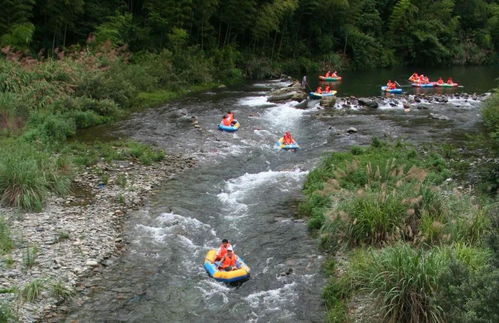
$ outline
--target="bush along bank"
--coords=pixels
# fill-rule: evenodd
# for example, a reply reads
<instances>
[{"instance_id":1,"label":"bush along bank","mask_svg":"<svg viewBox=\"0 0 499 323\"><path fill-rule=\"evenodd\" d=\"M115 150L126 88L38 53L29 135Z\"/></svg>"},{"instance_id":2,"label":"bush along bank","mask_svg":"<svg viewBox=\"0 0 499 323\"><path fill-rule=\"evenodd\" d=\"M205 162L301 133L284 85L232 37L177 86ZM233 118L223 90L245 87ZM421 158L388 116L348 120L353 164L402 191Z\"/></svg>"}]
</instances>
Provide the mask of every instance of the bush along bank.
<instances>
[{"instance_id":1,"label":"bush along bank","mask_svg":"<svg viewBox=\"0 0 499 323\"><path fill-rule=\"evenodd\" d=\"M194 91L217 85L223 81L234 82L238 80L238 73L226 73L210 60L205 60L198 52L164 51L154 54L143 54L132 57L124 48L115 48L105 44L98 47L89 46L84 49L66 53L60 52L57 59L36 60L5 51L6 57L0 57L0 187L0 246L2 251L0 255L0 320L17 316L22 321L33 321L45 312L52 311L54 305L73 295L75 284L84 273L95 269L121 245L121 222L128 209L140 206L144 198L159 181L194 164L192 160L172 155L145 145L133 142L112 142L92 145L68 143L68 139L75 139L77 130L115 121L142 107L149 107ZM225 61L226 68L233 68ZM56 291L52 296L52 285Z\"/></svg>"},{"instance_id":2,"label":"bush along bank","mask_svg":"<svg viewBox=\"0 0 499 323\"><path fill-rule=\"evenodd\" d=\"M370 148L354 147L348 152L333 153L325 158L319 166L309 174L304 186L305 199L300 206L300 212L309 218L309 227L317 233L322 245L331 255L326 267L330 280L324 291L328 322L362 321L395 322L485 322L498 320L497 296L494 291L499 287L498 248L498 227L497 206L472 195L471 191L452 185L448 179L453 173L441 156L434 153L419 152L412 147L402 144L391 145L374 139Z\"/></svg>"}]
</instances>

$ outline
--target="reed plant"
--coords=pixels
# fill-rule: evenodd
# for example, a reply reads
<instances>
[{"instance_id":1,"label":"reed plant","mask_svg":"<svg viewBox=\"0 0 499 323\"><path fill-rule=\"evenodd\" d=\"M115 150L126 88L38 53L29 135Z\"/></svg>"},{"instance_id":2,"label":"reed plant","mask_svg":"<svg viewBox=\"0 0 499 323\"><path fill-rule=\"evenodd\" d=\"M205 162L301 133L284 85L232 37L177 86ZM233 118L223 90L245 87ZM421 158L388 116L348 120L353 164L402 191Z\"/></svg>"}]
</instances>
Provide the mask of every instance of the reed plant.
<instances>
[{"instance_id":1,"label":"reed plant","mask_svg":"<svg viewBox=\"0 0 499 323\"><path fill-rule=\"evenodd\" d=\"M2 215L0 213L0 255L3 255L11 251L13 247L13 242L11 236L10 229L8 225Z\"/></svg>"},{"instance_id":2,"label":"reed plant","mask_svg":"<svg viewBox=\"0 0 499 323\"><path fill-rule=\"evenodd\" d=\"M42 292L45 288L45 283L40 279L36 279L26 284L18 291L18 296L20 300L25 301L32 302L39 298Z\"/></svg>"}]
</instances>

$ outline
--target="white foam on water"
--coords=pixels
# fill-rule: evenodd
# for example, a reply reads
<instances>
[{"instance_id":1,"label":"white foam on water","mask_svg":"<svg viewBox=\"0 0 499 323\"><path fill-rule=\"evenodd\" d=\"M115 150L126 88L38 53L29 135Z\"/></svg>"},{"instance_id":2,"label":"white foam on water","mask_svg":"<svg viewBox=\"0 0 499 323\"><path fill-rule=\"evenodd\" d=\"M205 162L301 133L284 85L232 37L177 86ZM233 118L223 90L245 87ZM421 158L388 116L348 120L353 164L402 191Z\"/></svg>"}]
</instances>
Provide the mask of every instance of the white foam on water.
<instances>
[{"instance_id":1,"label":"white foam on water","mask_svg":"<svg viewBox=\"0 0 499 323\"><path fill-rule=\"evenodd\" d=\"M258 308L267 311L281 310L285 307L282 305L288 305L296 300L298 296L295 292L296 282L292 282L291 284L286 284L282 287L276 289L257 292L249 295L245 298L248 302L249 305L253 308Z\"/></svg>"},{"instance_id":2,"label":"white foam on water","mask_svg":"<svg viewBox=\"0 0 499 323\"><path fill-rule=\"evenodd\" d=\"M268 171L252 174L247 173L239 177L231 179L225 182L225 186L223 191L217 195L220 201L226 205L226 208L230 218L243 217L247 215L248 206L254 201L259 199L251 198L251 194L265 186L270 186L285 191L291 187L295 187L298 182L308 173L306 171L297 170L279 171ZM247 201L249 197L251 200Z\"/></svg>"},{"instance_id":3,"label":"white foam on water","mask_svg":"<svg viewBox=\"0 0 499 323\"><path fill-rule=\"evenodd\" d=\"M287 102L268 109L263 113L262 118L265 122L280 132L290 130L292 131L294 127L296 127L298 123L307 112L305 110L293 108L297 104L294 102Z\"/></svg>"},{"instance_id":4,"label":"white foam on water","mask_svg":"<svg viewBox=\"0 0 499 323\"><path fill-rule=\"evenodd\" d=\"M246 97L238 100L238 104L240 105L247 106L263 106L274 105L274 104L267 101L267 97L265 96L254 96L250 97Z\"/></svg>"}]
</instances>

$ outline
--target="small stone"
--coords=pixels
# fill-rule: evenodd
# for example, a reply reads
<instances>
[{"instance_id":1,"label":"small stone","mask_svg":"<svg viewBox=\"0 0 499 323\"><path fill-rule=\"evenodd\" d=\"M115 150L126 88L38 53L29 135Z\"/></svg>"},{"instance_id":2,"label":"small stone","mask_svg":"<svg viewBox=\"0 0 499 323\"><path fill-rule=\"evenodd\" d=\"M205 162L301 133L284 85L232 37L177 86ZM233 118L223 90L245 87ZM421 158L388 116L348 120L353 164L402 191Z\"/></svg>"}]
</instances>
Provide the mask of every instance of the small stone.
<instances>
[{"instance_id":1,"label":"small stone","mask_svg":"<svg viewBox=\"0 0 499 323\"><path fill-rule=\"evenodd\" d=\"M97 266L98 264L98 262L94 260L90 259L91 260L87 260L85 264L87 265L85 266Z\"/></svg>"},{"instance_id":2,"label":"small stone","mask_svg":"<svg viewBox=\"0 0 499 323\"><path fill-rule=\"evenodd\" d=\"M357 133L358 131L356 128L352 127L351 127L347 129L347 133Z\"/></svg>"}]
</instances>

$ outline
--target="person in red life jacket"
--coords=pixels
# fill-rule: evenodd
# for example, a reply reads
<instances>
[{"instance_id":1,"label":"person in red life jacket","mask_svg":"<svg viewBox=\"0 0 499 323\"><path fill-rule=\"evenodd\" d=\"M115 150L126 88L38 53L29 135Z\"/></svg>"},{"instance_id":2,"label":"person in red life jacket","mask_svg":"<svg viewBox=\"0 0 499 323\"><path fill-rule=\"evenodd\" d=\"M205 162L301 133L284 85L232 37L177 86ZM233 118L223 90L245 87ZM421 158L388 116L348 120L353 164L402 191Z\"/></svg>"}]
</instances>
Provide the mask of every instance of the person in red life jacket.
<instances>
[{"instance_id":1,"label":"person in red life jacket","mask_svg":"<svg viewBox=\"0 0 499 323\"><path fill-rule=\"evenodd\" d=\"M230 111L228 111L226 115L227 119L228 117L231 123L234 119L234 114Z\"/></svg>"},{"instance_id":2,"label":"person in red life jacket","mask_svg":"<svg viewBox=\"0 0 499 323\"><path fill-rule=\"evenodd\" d=\"M338 71L334 71L331 75L331 77L336 78L338 77L337 72Z\"/></svg>"},{"instance_id":3,"label":"person in red life jacket","mask_svg":"<svg viewBox=\"0 0 499 323\"><path fill-rule=\"evenodd\" d=\"M417 73L413 73L409 79L412 81L415 81L419 79L419 75Z\"/></svg>"},{"instance_id":4,"label":"person in red life jacket","mask_svg":"<svg viewBox=\"0 0 499 323\"><path fill-rule=\"evenodd\" d=\"M437 81L438 84L443 84L444 82L442 78L440 76L439 79Z\"/></svg>"},{"instance_id":5,"label":"person in red life jacket","mask_svg":"<svg viewBox=\"0 0 499 323\"><path fill-rule=\"evenodd\" d=\"M389 80L387 84L387 89L394 89L396 88L396 84L390 80Z\"/></svg>"},{"instance_id":6,"label":"person in red life jacket","mask_svg":"<svg viewBox=\"0 0 499 323\"><path fill-rule=\"evenodd\" d=\"M424 78L424 83L426 84L430 83L429 78L427 77Z\"/></svg>"},{"instance_id":7,"label":"person in red life jacket","mask_svg":"<svg viewBox=\"0 0 499 323\"><path fill-rule=\"evenodd\" d=\"M222 259L227 253L227 249L232 247L228 240L227 239L223 239L221 244L217 252L215 259L215 261L218 261Z\"/></svg>"},{"instance_id":8,"label":"person in red life jacket","mask_svg":"<svg viewBox=\"0 0 499 323\"><path fill-rule=\"evenodd\" d=\"M316 93L321 94L322 94L323 90L322 92L322 87L320 86L316 89Z\"/></svg>"},{"instance_id":9,"label":"person in red life jacket","mask_svg":"<svg viewBox=\"0 0 499 323\"><path fill-rule=\"evenodd\" d=\"M453 80L450 76L447 81L447 84L454 84Z\"/></svg>"},{"instance_id":10,"label":"person in red life jacket","mask_svg":"<svg viewBox=\"0 0 499 323\"><path fill-rule=\"evenodd\" d=\"M330 77L331 73L329 70L325 75L326 79L328 77Z\"/></svg>"},{"instance_id":11,"label":"person in red life jacket","mask_svg":"<svg viewBox=\"0 0 499 323\"><path fill-rule=\"evenodd\" d=\"M227 254L220 260L220 264L217 269L221 270L230 271L238 269L239 266L237 261L237 257L233 252L233 251L232 247L228 247L230 248L227 248Z\"/></svg>"},{"instance_id":12,"label":"person in red life jacket","mask_svg":"<svg viewBox=\"0 0 499 323\"><path fill-rule=\"evenodd\" d=\"M293 144L295 142L291 135L289 131L286 131L283 137L283 139L282 144L287 145Z\"/></svg>"},{"instance_id":13,"label":"person in red life jacket","mask_svg":"<svg viewBox=\"0 0 499 323\"><path fill-rule=\"evenodd\" d=\"M418 83L424 83L425 79L425 77L422 73L419 77Z\"/></svg>"},{"instance_id":14,"label":"person in red life jacket","mask_svg":"<svg viewBox=\"0 0 499 323\"><path fill-rule=\"evenodd\" d=\"M326 85L325 88L325 93L330 93L330 89L329 85Z\"/></svg>"}]
</instances>

